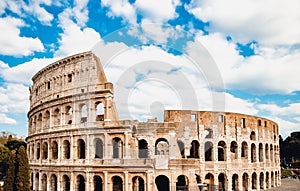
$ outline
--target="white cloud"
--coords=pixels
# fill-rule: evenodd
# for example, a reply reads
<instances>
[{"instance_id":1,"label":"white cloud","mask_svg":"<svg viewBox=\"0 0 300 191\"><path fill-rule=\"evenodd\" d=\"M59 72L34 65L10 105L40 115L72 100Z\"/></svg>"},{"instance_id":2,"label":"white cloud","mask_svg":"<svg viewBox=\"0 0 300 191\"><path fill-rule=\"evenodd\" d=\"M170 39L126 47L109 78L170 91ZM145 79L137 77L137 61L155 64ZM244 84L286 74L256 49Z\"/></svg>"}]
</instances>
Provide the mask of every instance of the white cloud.
<instances>
[{"instance_id":1,"label":"white cloud","mask_svg":"<svg viewBox=\"0 0 300 191\"><path fill-rule=\"evenodd\" d=\"M225 83L227 89L234 89L245 90L257 94L282 93L289 93L300 90L300 77L296 71L300 71L300 50L298 49L291 51L290 49L282 48L277 48L255 47L256 54L248 57L244 57L239 54L236 44L232 41L228 42L225 36L220 33L213 33L206 35L200 33L196 37L196 42L188 43L187 50L188 54L195 51L195 46L204 46L210 55L214 60L217 67L222 76L221 76Z\"/></svg>"},{"instance_id":2,"label":"white cloud","mask_svg":"<svg viewBox=\"0 0 300 191\"><path fill-rule=\"evenodd\" d=\"M90 28L86 28L82 29L77 25L71 22L70 22L68 26L64 28L64 32L60 34L59 44L59 49L55 52L55 56L63 57L64 56L68 56L73 54L91 50L93 46L101 40L99 33L97 33L94 29Z\"/></svg>"},{"instance_id":3,"label":"white cloud","mask_svg":"<svg viewBox=\"0 0 300 191\"><path fill-rule=\"evenodd\" d=\"M137 23L136 22L136 11L134 7L126 0L102 0L101 2L102 6L111 8L110 9L109 13L108 11L108 16L114 17L115 16L122 17L129 22L133 24Z\"/></svg>"},{"instance_id":4,"label":"white cloud","mask_svg":"<svg viewBox=\"0 0 300 191\"><path fill-rule=\"evenodd\" d=\"M0 124L17 124L16 120L9 117L2 113L0 113Z\"/></svg>"},{"instance_id":5,"label":"white cloud","mask_svg":"<svg viewBox=\"0 0 300 191\"><path fill-rule=\"evenodd\" d=\"M7 82L17 83L29 85L32 84L31 78L32 78L34 74L44 67L58 59L59 58L51 58L47 59L45 58L39 59L35 58L30 61L18 65L13 67L10 67L6 64L2 62L2 64L0 61L0 76Z\"/></svg>"},{"instance_id":6,"label":"white cloud","mask_svg":"<svg viewBox=\"0 0 300 191\"><path fill-rule=\"evenodd\" d=\"M286 106L281 107L275 104L260 104L259 103L258 108L264 111L266 111L270 113L275 116L291 116L289 117L295 116L299 116L300 118L300 103L292 103Z\"/></svg>"},{"instance_id":7,"label":"white cloud","mask_svg":"<svg viewBox=\"0 0 300 191\"><path fill-rule=\"evenodd\" d=\"M162 0L164 1L158 0L150 0L152 1L144 0L136 0L135 4L134 4L138 12L145 18L155 23L160 23L177 17L178 16L176 12L176 6L180 5L180 1L178 0Z\"/></svg>"},{"instance_id":8,"label":"white cloud","mask_svg":"<svg viewBox=\"0 0 300 191\"><path fill-rule=\"evenodd\" d=\"M186 9L196 17L206 22L210 22L208 29L209 31L213 32L217 31L232 36L234 41L245 43L255 40L262 44L269 45L285 45L300 44L300 14L299 10L300 4L299 0L289 0L288 2L279 0L264 0L260 1L244 0L245 1L235 0L222 1L216 0L193 0L190 4L186 6Z\"/></svg>"},{"instance_id":9,"label":"white cloud","mask_svg":"<svg viewBox=\"0 0 300 191\"><path fill-rule=\"evenodd\" d=\"M6 17L4 18L0 18L0 29L1 33L0 40L1 47L0 48L0 54L14 56L27 56L33 53L34 52L40 52L44 50L44 47L40 39L36 38L20 36L20 27L24 27L26 25L25 24L22 20L10 17Z\"/></svg>"}]
</instances>

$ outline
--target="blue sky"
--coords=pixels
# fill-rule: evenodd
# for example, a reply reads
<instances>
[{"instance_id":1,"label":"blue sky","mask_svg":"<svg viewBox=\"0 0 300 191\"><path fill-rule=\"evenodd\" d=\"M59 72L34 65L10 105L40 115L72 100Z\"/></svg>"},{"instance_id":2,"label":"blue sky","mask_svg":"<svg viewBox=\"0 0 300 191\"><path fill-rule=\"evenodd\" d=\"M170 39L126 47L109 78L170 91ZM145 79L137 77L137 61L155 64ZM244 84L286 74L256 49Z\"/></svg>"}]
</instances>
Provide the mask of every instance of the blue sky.
<instances>
[{"instance_id":1,"label":"blue sky","mask_svg":"<svg viewBox=\"0 0 300 191\"><path fill-rule=\"evenodd\" d=\"M300 129L300 62L300 2L296 0L283 1L279 0L228 0L224 1L212 0L90 0L65 1L57 0L1 0L0 6L0 131L8 131L21 136L27 136L27 114L29 107L29 93L28 88L31 84L31 78L38 70L59 59L80 52L92 50L100 57L108 78L116 87L115 98L120 118L138 119L142 121L152 117L161 118L161 109L188 109L229 111L261 116L274 120L279 124L280 134L286 137L289 133Z\"/></svg>"}]
</instances>

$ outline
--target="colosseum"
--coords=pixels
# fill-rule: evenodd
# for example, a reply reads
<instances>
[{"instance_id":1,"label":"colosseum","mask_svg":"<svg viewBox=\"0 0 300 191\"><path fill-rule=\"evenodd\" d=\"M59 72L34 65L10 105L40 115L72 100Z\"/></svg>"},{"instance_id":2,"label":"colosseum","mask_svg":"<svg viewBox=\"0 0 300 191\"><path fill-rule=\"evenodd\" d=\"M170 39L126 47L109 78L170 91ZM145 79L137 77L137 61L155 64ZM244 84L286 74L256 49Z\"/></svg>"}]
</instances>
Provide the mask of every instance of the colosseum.
<instances>
[{"instance_id":1,"label":"colosseum","mask_svg":"<svg viewBox=\"0 0 300 191\"><path fill-rule=\"evenodd\" d=\"M114 96L114 88L112 83L108 82L99 59L93 52L85 52L62 59L47 66L33 76L33 84L30 88L29 132L26 140L28 145L27 150L30 164L31 182L31 189L35 191L169 191L218 190L263 190L281 185L279 150L278 125L274 122L264 118L236 113L224 112L180 110L164 110L164 122L159 122L154 118L142 123L137 120L119 120L117 111L113 100Z\"/></svg>"}]
</instances>

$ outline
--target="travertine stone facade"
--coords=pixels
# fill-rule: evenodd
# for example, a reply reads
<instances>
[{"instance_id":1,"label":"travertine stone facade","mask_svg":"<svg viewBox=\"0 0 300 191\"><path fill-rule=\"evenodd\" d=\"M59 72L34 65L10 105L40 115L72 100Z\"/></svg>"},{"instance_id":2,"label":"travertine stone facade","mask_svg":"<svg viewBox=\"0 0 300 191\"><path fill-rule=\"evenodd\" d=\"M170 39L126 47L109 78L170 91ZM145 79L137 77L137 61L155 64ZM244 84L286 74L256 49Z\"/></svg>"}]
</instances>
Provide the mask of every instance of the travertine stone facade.
<instances>
[{"instance_id":1,"label":"travertine stone facade","mask_svg":"<svg viewBox=\"0 0 300 191\"><path fill-rule=\"evenodd\" d=\"M279 147L278 128L276 123L268 119L235 113L220 112L177 110L166 110L164 116L164 122L158 122L154 119L144 122L125 120L119 120L113 100L113 84L108 82L98 58L90 51L65 58L50 65L38 72L33 78L33 84L30 88L29 134L27 139L30 164L32 189L36 191L128 191L148 191L239 190L263 190L280 185Z\"/></svg>"}]
</instances>

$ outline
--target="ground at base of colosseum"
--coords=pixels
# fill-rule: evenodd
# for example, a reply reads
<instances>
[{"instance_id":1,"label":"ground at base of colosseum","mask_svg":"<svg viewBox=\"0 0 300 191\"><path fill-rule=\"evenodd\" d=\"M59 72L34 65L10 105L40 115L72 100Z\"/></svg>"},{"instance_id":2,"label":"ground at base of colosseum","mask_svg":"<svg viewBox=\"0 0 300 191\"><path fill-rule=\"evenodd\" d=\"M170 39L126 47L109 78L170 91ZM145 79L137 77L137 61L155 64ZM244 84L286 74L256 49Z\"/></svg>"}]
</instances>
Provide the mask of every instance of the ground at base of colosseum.
<instances>
[{"instance_id":1,"label":"ground at base of colosseum","mask_svg":"<svg viewBox=\"0 0 300 191\"><path fill-rule=\"evenodd\" d=\"M287 179L281 179L281 186L275 188L269 189L267 190L270 191L299 191L300 189L300 180L296 179L291 179L285 178Z\"/></svg>"}]
</instances>

